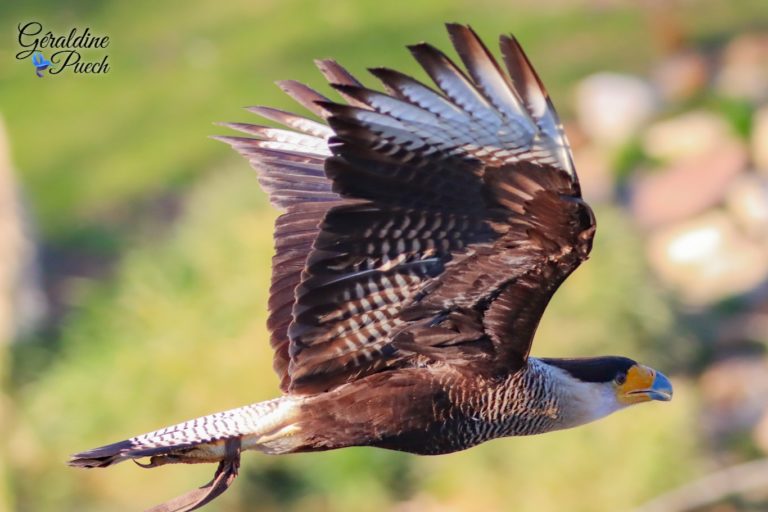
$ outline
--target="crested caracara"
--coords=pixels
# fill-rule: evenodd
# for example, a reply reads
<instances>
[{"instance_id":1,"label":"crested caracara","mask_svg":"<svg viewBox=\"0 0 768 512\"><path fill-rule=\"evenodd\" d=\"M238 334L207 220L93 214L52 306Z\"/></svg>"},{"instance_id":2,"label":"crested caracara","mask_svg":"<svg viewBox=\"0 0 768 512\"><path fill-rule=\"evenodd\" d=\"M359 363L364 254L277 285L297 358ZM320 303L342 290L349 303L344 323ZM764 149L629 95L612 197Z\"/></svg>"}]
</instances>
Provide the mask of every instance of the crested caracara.
<instances>
[{"instance_id":1,"label":"crested caracara","mask_svg":"<svg viewBox=\"0 0 768 512\"><path fill-rule=\"evenodd\" d=\"M434 83L432 87L388 67L369 70L383 85L383 91L367 88L333 60L320 60L316 65L344 101L335 101L296 81L278 82L281 88L320 120L266 107L248 109L285 128L239 123L225 124L247 136L218 136L250 161L273 205L283 212L276 222L268 323L282 397L211 415L72 456L71 466L104 467L126 460L148 457L149 468L169 463L220 462L212 483L153 510L193 510L225 490L236 475L242 449L275 454L326 450L355 446L371 446L422 454L440 454L462 450L494 438L537 434L582 425L638 402L671 399L672 387L664 375L623 356L565 359L529 357L530 348L540 318L556 289L589 255L596 226L592 210L583 199L564 131L545 89L514 37L500 37L504 71L470 27L449 23L448 32L465 69L426 42L408 48Z\"/></svg>"}]
</instances>

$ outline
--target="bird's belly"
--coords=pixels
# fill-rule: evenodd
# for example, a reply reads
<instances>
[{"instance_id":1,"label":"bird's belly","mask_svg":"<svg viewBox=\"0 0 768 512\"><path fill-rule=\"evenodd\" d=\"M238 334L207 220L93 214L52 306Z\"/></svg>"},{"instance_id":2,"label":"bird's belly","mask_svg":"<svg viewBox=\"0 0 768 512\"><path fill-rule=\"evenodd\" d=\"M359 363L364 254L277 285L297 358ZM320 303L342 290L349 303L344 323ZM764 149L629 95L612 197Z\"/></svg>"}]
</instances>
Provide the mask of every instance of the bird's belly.
<instances>
[{"instance_id":1,"label":"bird's belly","mask_svg":"<svg viewBox=\"0 0 768 512\"><path fill-rule=\"evenodd\" d=\"M553 417L522 415L511 415L495 421L472 418L464 418L440 422L424 430L416 430L404 432L372 442L371 446L423 455L435 455L451 453L467 449L487 441L504 437L535 435L548 432L554 429L556 422Z\"/></svg>"},{"instance_id":2,"label":"bird's belly","mask_svg":"<svg viewBox=\"0 0 768 512\"><path fill-rule=\"evenodd\" d=\"M547 432L555 428L558 416L557 402L541 386L535 375L522 372L501 380L468 379L459 374L437 375L412 368L387 375L374 376L308 400L302 406L300 428L306 438L299 451L313 451L341 448L347 446L372 446L418 454L430 455L457 452L498 437L529 435Z\"/></svg>"}]
</instances>

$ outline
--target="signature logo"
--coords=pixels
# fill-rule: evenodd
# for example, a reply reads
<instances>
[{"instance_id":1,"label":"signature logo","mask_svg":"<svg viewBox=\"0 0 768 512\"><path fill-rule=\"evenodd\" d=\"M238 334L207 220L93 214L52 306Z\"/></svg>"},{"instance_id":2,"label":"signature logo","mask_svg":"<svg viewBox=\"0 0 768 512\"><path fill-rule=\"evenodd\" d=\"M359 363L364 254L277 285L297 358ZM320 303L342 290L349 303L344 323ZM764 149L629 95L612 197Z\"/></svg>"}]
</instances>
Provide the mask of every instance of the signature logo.
<instances>
[{"instance_id":1,"label":"signature logo","mask_svg":"<svg viewBox=\"0 0 768 512\"><path fill-rule=\"evenodd\" d=\"M45 55L38 51L33 53L32 62L35 68L35 72L38 77L43 78L43 71L48 68L53 64L43 56Z\"/></svg>"},{"instance_id":2,"label":"signature logo","mask_svg":"<svg viewBox=\"0 0 768 512\"><path fill-rule=\"evenodd\" d=\"M16 60L24 60L30 57L35 69L36 75L42 78L46 69L48 74L57 75L66 72L77 74L104 74L110 71L109 57L104 51L110 44L109 36L94 34L89 27L74 27L65 35L46 30L40 22L32 21L18 25L18 43L21 49L16 55ZM50 60L47 59L42 50L50 54Z\"/></svg>"}]
</instances>

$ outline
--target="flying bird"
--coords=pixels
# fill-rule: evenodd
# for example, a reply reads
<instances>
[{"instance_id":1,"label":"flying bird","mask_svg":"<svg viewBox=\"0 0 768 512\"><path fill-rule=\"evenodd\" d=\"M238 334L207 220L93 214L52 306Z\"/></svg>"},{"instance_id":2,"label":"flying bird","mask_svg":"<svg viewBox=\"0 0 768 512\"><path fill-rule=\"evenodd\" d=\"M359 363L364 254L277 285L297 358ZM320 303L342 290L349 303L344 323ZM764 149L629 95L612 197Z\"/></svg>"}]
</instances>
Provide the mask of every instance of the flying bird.
<instances>
[{"instance_id":1,"label":"flying bird","mask_svg":"<svg viewBox=\"0 0 768 512\"><path fill-rule=\"evenodd\" d=\"M370 446L428 455L456 452L498 437L539 434L585 424L635 403L672 399L672 385L663 374L625 357L537 358L529 355L535 332L551 296L590 253L596 226L591 208L582 197L568 142L549 96L514 36L499 37L505 72L470 26L448 23L447 30L464 69L431 44L421 43L408 48L434 83L434 87L387 67L370 69L385 91L369 89L333 60L317 60L317 67L344 101L333 100L297 81L282 81L277 84L318 119L266 107L248 109L284 128L238 123L224 123L247 136L218 136L249 160L272 204L283 212L275 224L268 325L282 397L207 416L74 455L68 464L84 467L104 467L148 456L147 468L172 463L220 463L211 483L152 510L193 510L225 491L237 474L241 450L255 450L270 454L322 451L353 446Z\"/></svg>"}]
</instances>

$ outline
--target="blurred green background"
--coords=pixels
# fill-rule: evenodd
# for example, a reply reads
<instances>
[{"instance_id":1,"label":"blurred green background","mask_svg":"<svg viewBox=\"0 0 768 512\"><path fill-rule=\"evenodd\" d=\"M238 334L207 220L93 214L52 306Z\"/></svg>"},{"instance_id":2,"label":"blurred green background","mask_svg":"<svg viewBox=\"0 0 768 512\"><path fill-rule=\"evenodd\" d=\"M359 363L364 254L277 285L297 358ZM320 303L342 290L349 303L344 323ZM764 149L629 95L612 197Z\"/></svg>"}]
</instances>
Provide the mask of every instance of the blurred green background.
<instances>
[{"instance_id":1,"label":"blurred green background","mask_svg":"<svg viewBox=\"0 0 768 512\"><path fill-rule=\"evenodd\" d=\"M171 466L147 472L127 463L104 471L73 470L64 465L69 454L200 415L272 397L278 393L265 326L274 215L249 166L224 145L206 137L224 132L213 120L259 122L240 107L257 104L294 108L272 82L286 77L306 81L328 92L311 59L332 56L362 76L366 67L385 65L424 77L403 46L425 39L447 49L443 21L468 22L491 44L499 33L512 32L520 39L565 119L574 113L572 89L586 75L603 69L646 74L665 49L654 2L518 0L341 1L337 2L249 1L94 2L83 1L0 3L0 113L5 121L13 165L38 238L48 313L44 326L0 348L0 511L128 511L150 506L207 481L214 468L209 466ZM596 203L599 230L592 259L565 284L545 316L533 352L538 355L625 354L669 371L677 388L674 402L643 406L580 429L538 437L497 440L462 453L428 459L366 448L277 458L256 454L244 456L242 476L232 490L205 510L250 511L612 511L629 509L722 465L752 458L759 453L747 436L734 441L726 452L714 451L700 430L702 409L696 380L711 354L671 292L650 275L643 251L643 236L616 200ZM109 37L109 74L35 78L30 63L15 60L17 24L34 19L60 34L82 26ZM706 46L768 23L765 0L706 1L674 3L674 13L692 42Z\"/></svg>"}]
</instances>

